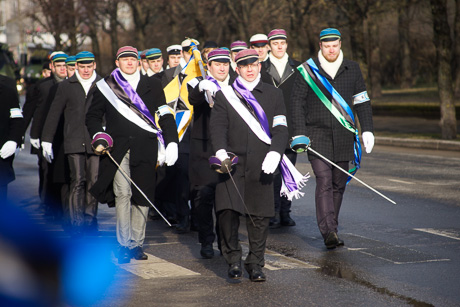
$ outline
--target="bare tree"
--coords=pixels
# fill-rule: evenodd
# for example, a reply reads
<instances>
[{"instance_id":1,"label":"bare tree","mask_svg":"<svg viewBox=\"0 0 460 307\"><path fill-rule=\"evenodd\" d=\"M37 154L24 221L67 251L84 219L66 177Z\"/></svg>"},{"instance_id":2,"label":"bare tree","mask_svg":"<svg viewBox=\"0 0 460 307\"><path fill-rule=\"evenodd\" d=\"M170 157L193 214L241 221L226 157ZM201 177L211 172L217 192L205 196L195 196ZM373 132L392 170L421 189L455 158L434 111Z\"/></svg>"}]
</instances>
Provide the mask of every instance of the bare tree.
<instances>
[{"instance_id":1,"label":"bare tree","mask_svg":"<svg viewBox=\"0 0 460 307\"><path fill-rule=\"evenodd\" d=\"M147 47L145 43L147 32L146 33L147 26L154 20L152 20L155 14L156 7L154 2L149 0L126 0L126 2L129 6L131 8L132 16L135 27L134 32L135 30L136 43L139 50L143 50Z\"/></svg>"},{"instance_id":2,"label":"bare tree","mask_svg":"<svg viewBox=\"0 0 460 307\"><path fill-rule=\"evenodd\" d=\"M32 0L34 5L33 7L36 8L38 7L41 12L37 12L36 10L29 12L28 16L35 22L39 24L48 32L52 34L55 40L55 46L56 50L62 50L61 34L66 33L64 18L63 14L61 13L62 7L61 9L62 0Z\"/></svg>"},{"instance_id":3,"label":"bare tree","mask_svg":"<svg viewBox=\"0 0 460 307\"><path fill-rule=\"evenodd\" d=\"M334 0L338 7L343 11L346 16L348 20L349 32L353 59L359 63L365 80L369 79L368 78L368 63L365 50L364 27L364 22L367 17L369 1L367 0Z\"/></svg>"},{"instance_id":4,"label":"bare tree","mask_svg":"<svg viewBox=\"0 0 460 307\"><path fill-rule=\"evenodd\" d=\"M444 139L455 139L457 134L456 117L456 113L453 96L452 73L451 63L452 57L452 41L450 35L450 27L447 20L447 9L446 0L430 0L433 21L434 39L434 45L436 46L437 64L437 79L439 96L441 101L441 117L440 121L441 131L441 137Z\"/></svg>"},{"instance_id":5,"label":"bare tree","mask_svg":"<svg viewBox=\"0 0 460 307\"><path fill-rule=\"evenodd\" d=\"M379 40L379 17L372 14L368 25L369 37L368 41L369 43L369 68L370 86L370 90L371 98L378 98L382 96L382 89L381 82L382 84L381 75L381 52Z\"/></svg>"},{"instance_id":6,"label":"bare tree","mask_svg":"<svg viewBox=\"0 0 460 307\"><path fill-rule=\"evenodd\" d=\"M410 4L410 0L401 0L399 5L398 16L398 27L400 50L400 62L401 80L400 87L404 89L405 88L410 88L412 85L411 52L409 43L410 35L409 33L410 29L410 21L409 14Z\"/></svg>"},{"instance_id":7,"label":"bare tree","mask_svg":"<svg viewBox=\"0 0 460 307\"><path fill-rule=\"evenodd\" d=\"M460 98L460 0L455 1L456 5L454 27L454 67L455 67L454 76L455 83L454 84L454 93L456 98Z\"/></svg>"}]
</instances>

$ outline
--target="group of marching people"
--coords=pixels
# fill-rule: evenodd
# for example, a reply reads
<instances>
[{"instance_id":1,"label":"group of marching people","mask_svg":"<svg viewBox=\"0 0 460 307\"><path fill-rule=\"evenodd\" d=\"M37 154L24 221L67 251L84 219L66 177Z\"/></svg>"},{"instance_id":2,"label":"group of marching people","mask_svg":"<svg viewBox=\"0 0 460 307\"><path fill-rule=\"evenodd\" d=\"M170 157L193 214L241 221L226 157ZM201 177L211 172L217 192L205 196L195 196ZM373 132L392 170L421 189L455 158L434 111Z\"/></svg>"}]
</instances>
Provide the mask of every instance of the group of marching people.
<instances>
[{"instance_id":1,"label":"group of marching people","mask_svg":"<svg viewBox=\"0 0 460 307\"><path fill-rule=\"evenodd\" d=\"M263 273L265 246L269 228L297 225L290 214L292 199L304 195L300 191L308 179L308 174L301 174L295 167L297 153L307 151L316 180L315 199L318 225L327 248L332 249L344 244L337 233L339 211L348 176L308 149L314 149L347 171L351 160L357 171L361 157L361 146L354 114L358 114L365 150L370 153L374 143L371 106L359 65L344 58L341 49L341 32L330 27L320 32L318 56L303 63L298 62L287 55L288 39L285 29L274 29L269 33L252 35L248 45L239 39L226 48L211 41L206 42L199 53L199 41L187 38L181 44L167 47L166 70L162 51L157 48L140 51L130 46L121 47L116 54L115 69L104 79L97 74L95 58L91 52L83 51L72 57L58 51L51 54L50 74L28 90L22 114L16 102L8 106L9 121L16 123L15 135L2 141L0 167L11 166L13 154L6 156L20 145L20 139L31 122L30 135L32 150L38 157L41 202L48 215L62 219L64 228L74 237L97 231L97 203L105 203L115 207L117 220L118 263L128 263L130 259L143 260L148 258L143 249L147 218L163 218L180 233L197 230L201 256L208 259L214 256L213 244L217 237L218 248L228 265L228 278L238 279L243 276L241 246L238 239L240 217L245 216L250 250L243 263L251 281L266 281ZM2 187L11 181L2 177Z\"/></svg>"}]
</instances>

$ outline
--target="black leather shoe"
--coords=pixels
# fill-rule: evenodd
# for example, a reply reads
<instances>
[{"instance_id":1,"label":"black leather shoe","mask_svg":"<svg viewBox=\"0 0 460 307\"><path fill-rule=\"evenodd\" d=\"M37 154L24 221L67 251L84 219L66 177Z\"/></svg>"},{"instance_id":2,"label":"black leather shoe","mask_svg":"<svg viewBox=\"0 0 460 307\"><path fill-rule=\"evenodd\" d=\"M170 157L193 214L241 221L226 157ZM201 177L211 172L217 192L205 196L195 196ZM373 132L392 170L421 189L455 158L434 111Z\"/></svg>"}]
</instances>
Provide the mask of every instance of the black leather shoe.
<instances>
[{"instance_id":1,"label":"black leather shoe","mask_svg":"<svg viewBox=\"0 0 460 307\"><path fill-rule=\"evenodd\" d=\"M118 258L118 263L120 264L129 263L131 258L131 254L129 248L127 247L120 247Z\"/></svg>"},{"instance_id":2,"label":"black leather shoe","mask_svg":"<svg viewBox=\"0 0 460 307\"><path fill-rule=\"evenodd\" d=\"M281 226L294 226L296 225L295 221L291 218L289 212L284 212L286 213L281 212L280 215L280 220Z\"/></svg>"},{"instance_id":3,"label":"black leather shoe","mask_svg":"<svg viewBox=\"0 0 460 307\"><path fill-rule=\"evenodd\" d=\"M263 270L259 267L255 267L253 268L252 268L248 271L250 280L253 282L262 282L266 281L266 277L262 271Z\"/></svg>"},{"instance_id":4,"label":"black leather shoe","mask_svg":"<svg viewBox=\"0 0 460 307\"><path fill-rule=\"evenodd\" d=\"M344 241L342 239L338 238L338 241L337 246L344 246Z\"/></svg>"},{"instance_id":5,"label":"black leather shoe","mask_svg":"<svg viewBox=\"0 0 460 307\"><path fill-rule=\"evenodd\" d=\"M324 241L325 245L326 245L327 249L332 249L336 248L339 243L339 240L336 232L330 232Z\"/></svg>"},{"instance_id":6,"label":"black leather shoe","mask_svg":"<svg viewBox=\"0 0 460 307\"><path fill-rule=\"evenodd\" d=\"M98 233L98 226L97 219L93 219L92 221L86 222L85 221L85 226L84 230L85 234L92 235L97 235Z\"/></svg>"},{"instance_id":7,"label":"black leather shoe","mask_svg":"<svg viewBox=\"0 0 460 307\"><path fill-rule=\"evenodd\" d=\"M237 262L230 265L229 264L228 273L228 277L232 279L239 279L241 278L243 274L241 266L241 263Z\"/></svg>"},{"instance_id":8,"label":"black leather shoe","mask_svg":"<svg viewBox=\"0 0 460 307\"><path fill-rule=\"evenodd\" d=\"M190 228L190 224L189 217L187 216L185 217L178 218L178 223L176 226L176 233L181 234L183 234L189 232Z\"/></svg>"},{"instance_id":9,"label":"black leather shoe","mask_svg":"<svg viewBox=\"0 0 460 307\"><path fill-rule=\"evenodd\" d=\"M214 250L212 244L202 244L200 252L201 256L205 259L209 259L213 258L214 254Z\"/></svg>"},{"instance_id":10,"label":"black leather shoe","mask_svg":"<svg viewBox=\"0 0 460 307\"><path fill-rule=\"evenodd\" d=\"M281 227L280 218L280 214L279 212L275 212L275 216L270 219L269 225L269 229L276 229Z\"/></svg>"},{"instance_id":11,"label":"black leather shoe","mask_svg":"<svg viewBox=\"0 0 460 307\"><path fill-rule=\"evenodd\" d=\"M142 247L138 246L131 250L132 254L132 257L137 260L147 260L148 258L148 257L143 251Z\"/></svg>"}]
</instances>

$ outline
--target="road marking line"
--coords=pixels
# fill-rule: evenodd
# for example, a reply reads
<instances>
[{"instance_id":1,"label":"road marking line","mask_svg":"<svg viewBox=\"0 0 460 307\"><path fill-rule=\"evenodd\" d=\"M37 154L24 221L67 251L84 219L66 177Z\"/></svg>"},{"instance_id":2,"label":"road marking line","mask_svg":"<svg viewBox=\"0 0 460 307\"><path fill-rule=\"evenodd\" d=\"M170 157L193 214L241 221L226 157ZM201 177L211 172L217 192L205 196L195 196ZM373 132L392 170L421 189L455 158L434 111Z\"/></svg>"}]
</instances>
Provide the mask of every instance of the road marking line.
<instances>
[{"instance_id":1,"label":"road marking line","mask_svg":"<svg viewBox=\"0 0 460 307\"><path fill-rule=\"evenodd\" d=\"M414 230L432 234L449 238L456 240L460 240L460 236L458 233L450 232L451 231L438 230L431 228L414 228Z\"/></svg>"},{"instance_id":2,"label":"road marking line","mask_svg":"<svg viewBox=\"0 0 460 307\"><path fill-rule=\"evenodd\" d=\"M358 251L365 250L368 248L352 248L346 247L347 250L354 251Z\"/></svg>"},{"instance_id":3,"label":"road marking line","mask_svg":"<svg viewBox=\"0 0 460 307\"><path fill-rule=\"evenodd\" d=\"M175 264L169 262L165 260L154 256L150 254L146 253L149 258L146 260L134 260L132 259L130 263L124 264L118 264L116 259L113 259L114 264L115 263L125 270L139 276L144 279L180 277L189 276L199 276L202 274L190 270Z\"/></svg>"},{"instance_id":4,"label":"road marking line","mask_svg":"<svg viewBox=\"0 0 460 307\"><path fill-rule=\"evenodd\" d=\"M427 260L413 261L403 262L393 261L389 259L379 256L373 254L368 252L360 251L359 252L367 255L372 256L379 259L399 265L404 264L411 264L422 263L435 262L450 261L450 259L435 259Z\"/></svg>"},{"instance_id":5,"label":"road marking line","mask_svg":"<svg viewBox=\"0 0 460 307\"><path fill-rule=\"evenodd\" d=\"M408 184L411 185L416 183L401 180L393 179L388 179L388 180L393 182L400 183Z\"/></svg>"},{"instance_id":6,"label":"road marking line","mask_svg":"<svg viewBox=\"0 0 460 307\"><path fill-rule=\"evenodd\" d=\"M274 251L266 249L265 254L265 264L264 268L273 271L283 269L318 269L319 267L297 259L290 257L284 255ZM248 242L240 242L243 248L243 254L247 254L248 250Z\"/></svg>"},{"instance_id":7,"label":"road marking line","mask_svg":"<svg viewBox=\"0 0 460 307\"><path fill-rule=\"evenodd\" d=\"M142 245L147 246L153 246L168 245L179 244L183 244L180 242L166 242L164 243L145 243Z\"/></svg>"},{"instance_id":8,"label":"road marking line","mask_svg":"<svg viewBox=\"0 0 460 307\"><path fill-rule=\"evenodd\" d=\"M424 260L406 261L396 261L380 256L376 255L374 251L374 254L372 248L351 248L347 247L348 250L353 251L357 251L363 254L377 258L395 264L406 264L425 263L434 262L451 261L451 259L442 258L440 259L428 259ZM345 234L349 235L369 240L377 242L381 242L385 244L396 248L400 248L417 254L424 254L414 249L391 244L378 240L375 240L364 236L350 233ZM417 230L419 229L414 229ZM426 255L429 256L431 255Z\"/></svg>"},{"instance_id":9,"label":"road marking line","mask_svg":"<svg viewBox=\"0 0 460 307\"><path fill-rule=\"evenodd\" d=\"M425 184L435 186L446 186L457 185L459 184L458 181L454 181L456 182L424 182Z\"/></svg>"}]
</instances>

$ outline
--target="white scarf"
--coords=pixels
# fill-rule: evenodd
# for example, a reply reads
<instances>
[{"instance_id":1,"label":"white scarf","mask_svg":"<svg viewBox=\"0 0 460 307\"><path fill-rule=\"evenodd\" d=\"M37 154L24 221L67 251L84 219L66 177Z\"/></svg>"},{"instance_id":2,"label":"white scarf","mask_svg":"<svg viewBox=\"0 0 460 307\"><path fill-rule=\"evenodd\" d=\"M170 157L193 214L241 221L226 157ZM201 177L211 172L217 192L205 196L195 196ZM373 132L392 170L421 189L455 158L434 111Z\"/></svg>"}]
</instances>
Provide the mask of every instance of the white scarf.
<instances>
[{"instance_id":1,"label":"white scarf","mask_svg":"<svg viewBox=\"0 0 460 307\"><path fill-rule=\"evenodd\" d=\"M220 81L212 75L210 71L207 71L208 75L216 80L221 88L224 87L229 86L229 82L230 76L228 73L227 76L222 82Z\"/></svg>"},{"instance_id":2,"label":"white scarf","mask_svg":"<svg viewBox=\"0 0 460 307\"><path fill-rule=\"evenodd\" d=\"M265 57L262 61L263 62L265 62L269 57L269 53L267 53Z\"/></svg>"},{"instance_id":3,"label":"white scarf","mask_svg":"<svg viewBox=\"0 0 460 307\"><path fill-rule=\"evenodd\" d=\"M287 65L289 57L287 53L286 52L280 60L271 53L269 55L270 62L273 64L277 71L281 79L283 75Z\"/></svg>"},{"instance_id":4,"label":"white scarf","mask_svg":"<svg viewBox=\"0 0 460 307\"><path fill-rule=\"evenodd\" d=\"M137 70L132 74L131 75L127 74L120 70L120 72L125 79L126 79L133 89L134 90L136 90L139 82L140 80L140 72Z\"/></svg>"},{"instance_id":5,"label":"white scarf","mask_svg":"<svg viewBox=\"0 0 460 307\"><path fill-rule=\"evenodd\" d=\"M240 76L238 76L238 78L241 82L249 91L253 91L253 90L257 85L259 82L261 78L260 72L257 77L254 81L250 82L249 82L245 80Z\"/></svg>"},{"instance_id":6,"label":"white scarf","mask_svg":"<svg viewBox=\"0 0 460 307\"><path fill-rule=\"evenodd\" d=\"M93 72L92 76L88 79L84 79L79 75L78 70L75 70L75 74L78 80L82 86L85 92L85 95L87 95L90 89L92 84L96 78L97 75L95 69Z\"/></svg>"},{"instance_id":7,"label":"white scarf","mask_svg":"<svg viewBox=\"0 0 460 307\"><path fill-rule=\"evenodd\" d=\"M152 72L154 71L150 69L152 68L148 68L147 72L146 72L149 78L150 77L152 76L156 73Z\"/></svg>"},{"instance_id":8,"label":"white scarf","mask_svg":"<svg viewBox=\"0 0 460 307\"><path fill-rule=\"evenodd\" d=\"M327 59L322 55L321 51L321 49L318 54L318 59L324 71L333 79L334 79L343 61L343 54L341 49L339 55L336 60L337 61L331 62L327 61Z\"/></svg>"}]
</instances>

